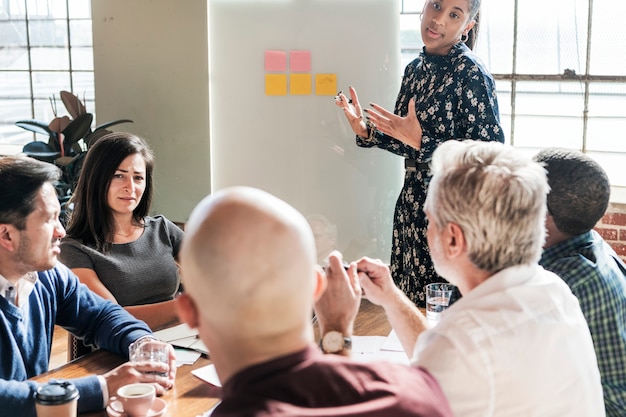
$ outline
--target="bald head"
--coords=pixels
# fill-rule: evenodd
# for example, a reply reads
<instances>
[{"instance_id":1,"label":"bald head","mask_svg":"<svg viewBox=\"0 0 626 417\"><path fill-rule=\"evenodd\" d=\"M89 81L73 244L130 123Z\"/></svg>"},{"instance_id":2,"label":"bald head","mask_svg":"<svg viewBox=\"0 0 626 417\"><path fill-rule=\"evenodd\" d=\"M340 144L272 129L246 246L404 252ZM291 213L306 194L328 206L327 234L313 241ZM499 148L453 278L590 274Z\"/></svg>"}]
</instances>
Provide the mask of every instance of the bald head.
<instances>
[{"instance_id":1,"label":"bald head","mask_svg":"<svg viewBox=\"0 0 626 417\"><path fill-rule=\"evenodd\" d=\"M315 245L312 233L306 219L294 208L272 195L257 189L245 187L234 187L219 191L201 201L194 210L187 224L186 233L181 252L181 260L185 289L195 302L200 316L210 324L211 331L220 332L235 337L235 333L251 337L272 337L294 331L301 331L302 324L310 322L315 284Z\"/></svg>"}]
</instances>

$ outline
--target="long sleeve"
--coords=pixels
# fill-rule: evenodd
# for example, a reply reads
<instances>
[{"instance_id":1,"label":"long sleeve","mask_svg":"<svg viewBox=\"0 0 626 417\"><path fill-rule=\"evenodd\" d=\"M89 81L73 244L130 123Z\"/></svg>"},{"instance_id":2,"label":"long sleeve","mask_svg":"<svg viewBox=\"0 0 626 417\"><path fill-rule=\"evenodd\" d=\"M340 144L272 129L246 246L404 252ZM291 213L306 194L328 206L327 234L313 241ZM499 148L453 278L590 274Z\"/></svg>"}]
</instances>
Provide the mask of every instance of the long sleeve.
<instances>
[{"instance_id":1,"label":"long sleeve","mask_svg":"<svg viewBox=\"0 0 626 417\"><path fill-rule=\"evenodd\" d=\"M356 144L361 147L377 147L407 158L428 161L436 148L443 141L454 139L468 139L504 142L504 133L500 124L498 106L493 77L484 67L478 58L463 44L456 44L447 56L434 56L423 53L406 66L393 113L406 117L409 101L414 98L416 105L416 114L422 128L422 142L419 151L408 145L377 130L371 138L356 137Z\"/></svg>"},{"instance_id":2,"label":"long sleeve","mask_svg":"<svg viewBox=\"0 0 626 417\"><path fill-rule=\"evenodd\" d=\"M103 299L91 292L62 264L58 264L54 269L39 273L37 281L26 303L18 308L9 304L0 296L0 355L2 359L2 365L0 369L0 406L4 414L19 416L34 416L34 400L33 396L38 384L27 379L47 371L55 323L89 342L127 359L128 345L139 338L152 333L145 323L138 321L121 307ZM102 409L102 393L98 379L94 375L72 381L80 389L79 410L84 411Z\"/></svg>"}]
</instances>

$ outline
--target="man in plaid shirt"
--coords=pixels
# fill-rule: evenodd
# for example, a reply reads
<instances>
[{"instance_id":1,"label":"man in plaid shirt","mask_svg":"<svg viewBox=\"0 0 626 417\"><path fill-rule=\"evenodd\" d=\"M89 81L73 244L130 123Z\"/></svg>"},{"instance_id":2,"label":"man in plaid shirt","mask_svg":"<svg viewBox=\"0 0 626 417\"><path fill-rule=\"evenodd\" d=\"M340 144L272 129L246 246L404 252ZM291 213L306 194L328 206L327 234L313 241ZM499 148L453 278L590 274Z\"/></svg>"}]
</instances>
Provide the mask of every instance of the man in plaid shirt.
<instances>
[{"instance_id":1,"label":"man in plaid shirt","mask_svg":"<svg viewBox=\"0 0 626 417\"><path fill-rule=\"evenodd\" d=\"M534 158L545 165L551 190L547 198L548 212L546 221L547 237L540 263L544 268L557 274L565 281L579 300L582 311L588 323L592 336L602 380L607 417L626 417L626 266L613 250L593 228L604 214L609 203L610 187L607 175L601 166L591 158L579 152L554 148L541 150Z\"/></svg>"}]
</instances>

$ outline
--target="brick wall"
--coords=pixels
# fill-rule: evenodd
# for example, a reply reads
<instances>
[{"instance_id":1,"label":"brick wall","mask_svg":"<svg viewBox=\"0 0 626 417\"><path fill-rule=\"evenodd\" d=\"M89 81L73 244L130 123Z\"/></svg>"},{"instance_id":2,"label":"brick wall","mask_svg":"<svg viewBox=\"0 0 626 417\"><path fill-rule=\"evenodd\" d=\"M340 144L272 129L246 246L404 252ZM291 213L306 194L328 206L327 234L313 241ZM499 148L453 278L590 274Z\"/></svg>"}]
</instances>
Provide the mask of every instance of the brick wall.
<instances>
[{"instance_id":1,"label":"brick wall","mask_svg":"<svg viewBox=\"0 0 626 417\"><path fill-rule=\"evenodd\" d=\"M626 261L626 204L611 203L606 213L596 226L595 229L613 248L622 259Z\"/></svg>"}]
</instances>

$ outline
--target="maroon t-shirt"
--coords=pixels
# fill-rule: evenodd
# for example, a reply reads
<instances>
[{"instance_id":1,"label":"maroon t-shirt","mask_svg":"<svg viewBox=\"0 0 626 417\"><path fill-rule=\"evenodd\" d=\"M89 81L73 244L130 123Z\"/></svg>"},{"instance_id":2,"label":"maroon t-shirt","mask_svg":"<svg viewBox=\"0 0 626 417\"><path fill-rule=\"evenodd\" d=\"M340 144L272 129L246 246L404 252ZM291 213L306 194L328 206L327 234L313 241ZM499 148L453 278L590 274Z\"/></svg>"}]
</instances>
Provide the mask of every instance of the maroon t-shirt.
<instances>
[{"instance_id":1,"label":"maroon t-shirt","mask_svg":"<svg viewBox=\"0 0 626 417\"><path fill-rule=\"evenodd\" d=\"M438 417L453 417L445 397L435 379L423 369L383 361L366 363L335 355L325 355L317 348L311 347L302 351L241 370L224 384L222 390L222 402L213 412L212 417L249 416L301 416L400 417L407 416Z\"/></svg>"}]
</instances>

